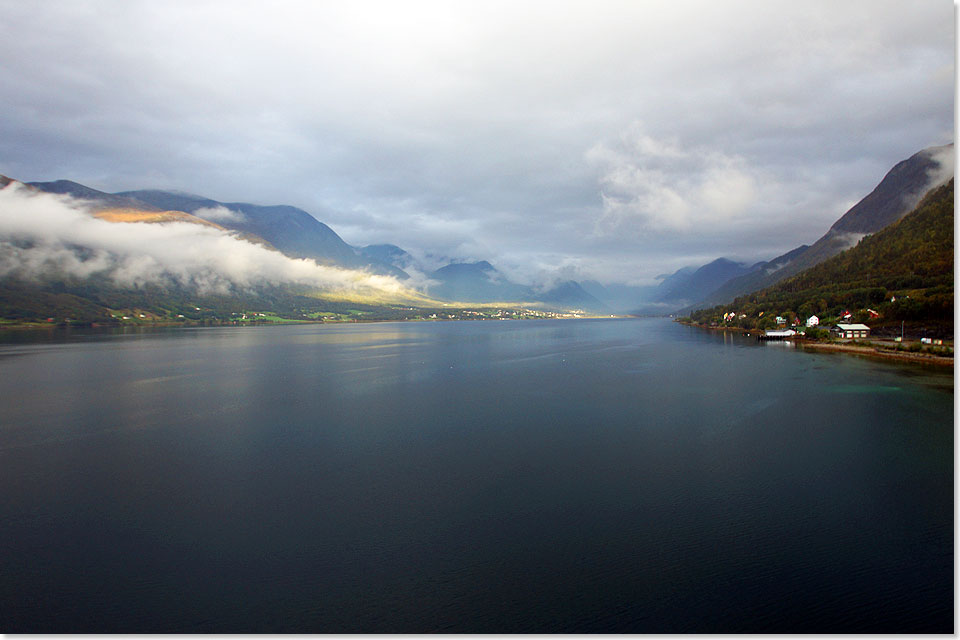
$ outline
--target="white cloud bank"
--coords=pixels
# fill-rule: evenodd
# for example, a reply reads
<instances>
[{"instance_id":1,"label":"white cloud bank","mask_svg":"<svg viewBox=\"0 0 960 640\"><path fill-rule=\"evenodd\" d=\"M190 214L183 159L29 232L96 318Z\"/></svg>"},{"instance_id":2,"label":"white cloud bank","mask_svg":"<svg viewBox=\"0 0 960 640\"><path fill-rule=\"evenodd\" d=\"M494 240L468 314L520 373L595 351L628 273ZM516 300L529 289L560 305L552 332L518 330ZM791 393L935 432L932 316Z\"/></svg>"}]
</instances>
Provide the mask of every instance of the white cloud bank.
<instances>
[{"instance_id":1,"label":"white cloud bank","mask_svg":"<svg viewBox=\"0 0 960 640\"><path fill-rule=\"evenodd\" d=\"M34 280L65 273L80 278L102 275L123 287L148 284L164 286L176 285L194 288L201 294L227 294L264 285L298 284L325 291L397 297L412 293L395 278L319 265L313 260L292 258L238 238L234 234L211 227L183 222L157 223L112 223L92 217L80 202L65 196L36 192L16 182L0 190L0 277L18 277Z\"/></svg>"}]
</instances>

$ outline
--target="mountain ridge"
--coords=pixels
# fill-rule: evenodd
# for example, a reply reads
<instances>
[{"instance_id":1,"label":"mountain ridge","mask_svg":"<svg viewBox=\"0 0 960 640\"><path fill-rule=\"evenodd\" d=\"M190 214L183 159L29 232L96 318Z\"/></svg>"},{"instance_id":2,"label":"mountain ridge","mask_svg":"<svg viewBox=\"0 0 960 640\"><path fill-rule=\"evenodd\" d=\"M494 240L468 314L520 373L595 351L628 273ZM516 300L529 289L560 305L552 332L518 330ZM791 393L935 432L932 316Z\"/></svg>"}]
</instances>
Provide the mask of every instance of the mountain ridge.
<instances>
[{"instance_id":1,"label":"mountain ridge","mask_svg":"<svg viewBox=\"0 0 960 640\"><path fill-rule=\"evenodd\" d=\"M90 201L104 208L123 209L132 209L148 211L174 210L170 208L160 208L139 200L120 194L107 193L70 180L62 179L48 182L30 182L26 184L43 192L70 196L78 199Z\"/></svg>"},{"instance_id":2,"label":"mountain ridge","mask_svg":"<svg viewBox=\"0 0 960 640\"><path fill-rule=\"evenodd\" d=\"M432 271L423 268L408 252L394 244L380 244L357 247L349 245L331 228L302 209L288 205L258 205L242 202L221 202L202 196L176 191L150 189L107 193L70 180L26 183L33 189L67 195L93 203L100 217L117 222L157 222L180 220L210 225L240 233L242 238L275 249L295 258L309 258L325 264L408 280L407 268L426 276L429 294L456 302L544 301L585 305L595 309L662 314L679 309L683 311L731 300L744 293L768 287L825 260L905 215L905 207L919 199L932 178L952 166L953 144L924 149L893 166L871 192L843 214L816 243L800 246L772 259L749 264L722 257L696 267L691 265L660 277L660 285L643 287L570 280L558 282L546 290L512 282L488 262L453 262ZM0 177L0 187L12 179Z\"/></svg>"},{"instance_id":3,"label":"mountain ridge","mask_svg":"<svg viewBox=\"0 0 960 640\"><path fill-rule=\"evenodd\" d=\"M947 180L942 176L948 172L952 176L954 143L926 148L899 162L887 172L873 190L849 209L811 246L802 245L765 264L780 264L773 272L762 269L733 278L699 301L680 310L683 314L694 309L728 302L738 296L767 287L809 268L855 245L864 235L877 232L911 212L921 198ZM949 161L949 167L943 165Z\"/></svg>"},{"instance_id":4,"label":"mountain ridge","mask_svg":"<svg viewBox=\"0 0 960 640\"><path fill-rule=\"evenodd\" d=\"M194 214L201 212L199 217L213 221L227 228L259 236L286 254L298 258L310 258L322 263L356 269L372 267L374 272L386 275L399 275L400 269L375 261L368 261L363 258L332 229L302 209L288 205L258 205L242 202L222 202L200 196L160 190L124 191L114 195L133 198L157 207L184 211Z\"/></svg>"},{"instance_id":5,"label":"mountain ridge","mask_svg":"<svg viewBox=\"0 0 960 640\"><path fill-rule=\"evenodd\" d=\"M823 320L850 312L854 322L869 322L875 328L905 322L920 323L923 331L932 332L940 337L952 337L953 327L954 211L954 180L950 179L947 183L931 190L911 212L876 233L865 237L855 246L769 287L738 297L730 303L693 312L690 317L697 322L725 322L745 328L768 328L774 317L797 317L800 322L817 313ZM723 321L724 314L734 314L734 320Z\"/></svg>"},{"instance_id":6,"label":"mountain ridge","mask_svg":"<svg viewBox=\"0 0 960 640\"><path fill-rule=\"evenodd\" d=\"M610 311L606 305L588 292L577 282L570 280L558 282L541 292L532 287L512 282L489 262L484 260L476 262L455 262L429 273L430 280L437 283L427 288L430 295L445 300L461 302L539 302L581 308L592 311Z\"/></svg>"}]
</instances>

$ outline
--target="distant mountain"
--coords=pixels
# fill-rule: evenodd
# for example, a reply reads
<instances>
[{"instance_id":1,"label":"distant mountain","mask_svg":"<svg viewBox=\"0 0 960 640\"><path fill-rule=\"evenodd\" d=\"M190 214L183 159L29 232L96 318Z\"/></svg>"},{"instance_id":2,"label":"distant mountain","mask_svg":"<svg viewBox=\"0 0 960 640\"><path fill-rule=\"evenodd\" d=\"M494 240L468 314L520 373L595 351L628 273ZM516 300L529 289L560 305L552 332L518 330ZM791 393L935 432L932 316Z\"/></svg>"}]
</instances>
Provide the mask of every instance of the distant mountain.
<instances>
[{"instance_id":1,"label":"distant mountain","mask_svg":"<svg viewBox=\"0 0 960 640\"><path fill-rule=\"evenodd\" d=\"M127 221L133 221L129 212L166 212L169 219L176 212L195 214L200 218L223 228L239 232L247 239L276 249L292 257L313 259L320 263L354 269L363 269L376 273L406 279L409 275L390 263L360 255L331 229L308 213L298 208L286 205L264 206L240 202L224 203L200 196L180 192L157 190L137 190L112 194L100 191L69 180L59 180L50 182L33 182L27 184L44 192L68 195L94 203L98 210L125 210Z\"/></svg>"},{"instance_id":2,"label":"distant mountain","mask_svg":"<svg viewBox=\"0 0 960 640\"><path fill-rule=\"evenodd\" d=\"M367 269L376 273L404 278L408 275L391 265L360 256L329 227L301 209L286 205L263 206L240 202L223 203L204 197L170 191L152 190L121 192L118 196L133 198L159 208L186 211L230 229L259 236L287 255L300 258L311 258L320 263L355 269Z\"/></svg>"},{"instance_id":3,"label":"distant mountain","mask_svg":"<svg viewBox=\"0 0 960 640\"><path fill-rule=\"evenodd\" d=\"M809 249L809 245L802 245L765 263L759 263L758 267L745 274L731 279L703 297L698 303L686 308L681 312L686 312L695 307L700 307L704 305L717 304L730 300L746 291L755 291L764 287L767 282L775 281L778 273L788 265L792 264Z\"/></svg>"},{"instance_id":4,"label":"distant mountain","mask_svg":"<svg viewBox=\"0 0 960 640\"><path fill-rule=\"evenodd\" d=\"M164 211L123 208L106 208L93 213L93 217L116 223L153 223L184 222L225 230L222 226L181 211ZM275 249L261 239L247 234L246 239L251 242L257 242L268 248Z\"/></svg>"},{"instance_id":5,"label":"distant mountain","mask_svg":"<svg viewBox=\"0 0 960 640\"><path fill-rule=\"evenodd\" d=\"M398 246L390 244L378 244L376 245L369 245L356 249L357 253L368 260L390 265L400 270L404 270L416 265L416 260L407 252ZM404 272L404 276L408 275Z\"/></svg>"},{"instance_id":6,"label":"distant mountain","mask_svg":"<svg viewBox=\"0 0 960 640\"><path fill-rule=\"evenodd\" d=\"M948 183L931 191L912 212L882 230L863 239L857 246L775 285L772 290L777 292L794 293L829 287L841 286L847 288L882 287L889 289L922 289L953 286L954 262L954 183L952 178Z\"/></svg>"},{"instance_id":7,"label":"distant mountain","mask_svg":"<svg viewBox=\"0 0 960 640\"><path fill-rule=\"evenodd\" d=\"M69 180L58 180L47 182L31 182L26 184L44 192L71 196L78 199L91 201L101 208L124 208L147 211L157 211L173 209L168 207L164 208L155 206L128 196L109 193L97 190Z\"/></svg>"},{"instance_id":8,"label":"distant mountain","mask_svg":"<svg viewBox=\"0 0 960 640\"><path fill-rule=\"evenodd\" d=\"M714 291L703 296L700 303L689 308L725 303L740 295L767 287L809 268L857 244L865 235L877 232L906 215L929 190L943 184L952 177L954 166L954 144L927 148L896 164L884 177L874 190L850 209L813 245L799 247L767 263L759 269L730 280Z\"/></svg>"},{"instance_id":9,"label":"distant mountain","mask_svg":"<svg viewBox=\"0 0 960 640\"><path fill-rule=\"evenodd\" d=\"M921 199L929 190L942 184L952 177L954 144L925 149L900 162L892 168L874 190L849 210L831 227L831 231L863 234L876 232L895 222L914 209ZM941 179L930 180L939 173ZM943 166L946 161L949 166Z\"/></svg>"},{"instance_id":10,"label":"distant mountain","mask_svg":"<svg viewBox=\"0 0 960 640\"><path fill-rule=\"evenodd\" d=\"M578 308L588 311L610 311L606 305L588 292L578 283L574 281L565 281L558 284L546 291L537 295L537 300L546 303L560 305L566 308Z\"/></svg>"},{"instance_id":11,"label":"distant mountain","mask_svg":"<svg viewBox=\"0 0 960 640\"><path fill-rule=\"evenodd\" d=\"M733 312L737 326L764 328L776 316L805 318L814 313L823 318L833 318L849 310L855 322L868 322L872 328L895 325L898 334L902 322L913 323L914 332L945 337L953 336L954 284L954 184L952 179L946 184L930 191L912 212L878 232L862 239L858 245L769 287L737 298L732 303L694 312L691 317L698 322L722 322L723 314Z\"/></svg>"},{"instance_id":12,"label":"distant mountain","mask_svg":"<svg viewBox=\"0 0 960 640\"><path fill-rule=\"evenodd\" d=\"M30 188L52 194L67 195L92 205L92 212L95 217L111 222L124 223L151 223L184 222L223 229L220 225L197 217L179 210L165 210L129 197L106 193L69 180L59 180L51 182L41 182L23 183ZM265 241L260 238L247 235L246 240L274 249ZM0 181L0 187L15 181L4 176L5 182Z\"/></svg>"},{"instance_id":13,"label":"distant mountain","mask_svg":"<svg viewBox=\"0 0 960 640\"><path fill-rule=\"evenodd\" d=\"M719 258L696 269L688 267L677 271L663 280L650 301L662 303L672 303L681 306L700 300L734 278L740 277L758 270L764 263L749 265L733 261L726 258Z\"/></svg>"},{"instance_id":14,"label":"distant mountain","mask_svg":"<svg viewBox=\"0 0 960 640\"><path fill-rule=\"evenodd\" d=\"M68 180L33 182L29 186L44 192L67 195L93 204L94 215L110 222L188 222L235 231L247 240L298 258L311 258L321 263L409 279L404 267L421 269L412 256L397 245L386 244L352 247L342 240L334 231L305 211L286 205L264 206L241 202L222 202L189 193L159 190L137 190L111 194ZM606 306L573 281L561 283L546 291L538 293L533 288L511 282L487 262L450 264L429 275L438 284L431 289L431 294L448 300L466 302L539 302L571 308L607 310ZM3 176L0 187L12 181Z\"/></svg>"},{"instance_id":15,"label":"distant mountain","mask_svg":"<svg viewBox=\"0 0 960 640\"><path fill-rule=\"evenodd\" d=\"M639 308L642 304L650 299L657 289L656 285L639 286L614 283L604 285L594 280L587 280L579 283L583 290L591 295L603 304L605 308L615 313L629 313Z\"/></svg>"},{"instance_id":16,"label":"distant mountain","mask_svg":"<svg viewBox=\"0 0 960 640\"><path fill-rule=\"evenodd\" d=\"M535 298L531 288L511 282L487 261L469 263L452 263L429 274L430 279L439 283L428 289L430 296L453 301L490 302L531 300Z\"/></svg>"},{"instance_id":17,"label":"distant mountain","mask_svg":"<svg viewBox=\"0 0 960 640\"><path fill-rule=\"evenodd\" d=\"M726 302L742 294L767 287L819 263L901 218L919 200L928 187L953 171L953 144L923 150L893 167L875 189L841 217L816 244L802 246L766 262L746 264L723 257L698 267L686 267L661 278L658 286L639 287L617 284L565 281L545 292L511 281L488 262L452 263L426 275L436 283L428 289L429 295L451 301L468 302L538 301L559 306L618 312L667 313ZM404 269L424 270L411 255L396 245L385 244L351 247L330 228L302 209L286 205L264 206L241 202L226 203L196 195L172 191L146 190L107 193L67 180L29 183L34 188L53 193L64 194L94 203L98 215L112 221L159 222L177 220L216 225L294 257L311 258L323 264L369 271L405 279L409 277ZM0 176L0 187L10 181Z\"/></svg>"},{"instance_id":18,"label":"distant mountain","mask_svg":"<svg viewBox=\"0 0 960 640\"><path fill-rule=\"evenodd\" d=\"M687 266L679 269L671 274L661 274L655 278L661 282L656 289L661 292L661 298L663 292L684 286L689 280L698 267L692 266ZM653 296L658 295L655 290Z\"/></svg>"},{"instance_id":19,"label":"distant mountain","mask_svg":"<svg viewBox=\"0 0 960 640\"><path fill-rule=\"evenodd\" d=\"M540 293L531 287L512 282L487 261L468 263L452 263L429 274L429 279L438 283L428 288L429 295L441 299L460 302L540 302L548 305L566 309L578 308L592 312L609 312L609 307L585 290L576 281L564 281Z\"/></svg>"}]
</instances>

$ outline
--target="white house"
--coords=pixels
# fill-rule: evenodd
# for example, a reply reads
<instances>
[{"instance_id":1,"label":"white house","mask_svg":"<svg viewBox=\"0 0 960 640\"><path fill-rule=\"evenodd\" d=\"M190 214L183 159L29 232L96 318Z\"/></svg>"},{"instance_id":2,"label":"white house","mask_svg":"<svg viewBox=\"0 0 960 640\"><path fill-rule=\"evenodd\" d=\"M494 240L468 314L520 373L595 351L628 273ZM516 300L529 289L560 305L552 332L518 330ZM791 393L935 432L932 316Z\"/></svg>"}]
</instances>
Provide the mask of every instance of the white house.
<instances>
[{"instance_id":1,"label":"white house","mask_svg":"<svg viewBox=\"0 0 960 640\"><path fill-rule=\"evenodd\" d=\"M806 324L807 327L811 327L819 325L819 319L817 316L813 315L807 319Z\"/></svg>"},{"instance_id":2,"label":"white house","mask_svg":"<svg viewBox=\"0 0 960 640\"><path fill-rule=\"evenodd\" d=\"M863 324L836 324L831 330L837 337L846 338L865 338L869 336L870 328Z\"/></svg>"}]
</instances>

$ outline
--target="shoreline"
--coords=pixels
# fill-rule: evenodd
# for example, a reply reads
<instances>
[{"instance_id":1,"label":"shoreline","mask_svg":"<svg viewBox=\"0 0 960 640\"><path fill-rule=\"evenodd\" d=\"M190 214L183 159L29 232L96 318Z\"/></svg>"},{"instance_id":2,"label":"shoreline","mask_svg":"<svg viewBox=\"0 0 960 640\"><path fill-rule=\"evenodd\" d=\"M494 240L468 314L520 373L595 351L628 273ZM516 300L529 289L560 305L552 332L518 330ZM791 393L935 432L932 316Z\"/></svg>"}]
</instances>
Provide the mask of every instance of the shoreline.
<instances>
[{"instance_id":1,"label":"shoreline","mask_svg":"<svg viewBox=\"0 0 960 640\"><path fill-rule=\"evenodd\" d=\"M0 323L0 332L5 330L16 331L49 331L71 329L114 329L137 328L183 328L216 327L275 326L301 324L315 324L338 325L385 323L462 322L495 321L570 320L622 319L641 317L626 315L583 315L576 317L563 317L487 318L408 318L386 319L367 319L359 318L347 320L287 319L280 321L229 322L144 322L124 324L100 323Z\"/></svg>"},{"instance_id":2,"label":"shoreline","mask_svg":"<svg viewBox=\"0 0 960 640\"><path fill-rule=\"evenodd\" d=\"M945 367L954 367L954 358L925 353L902 351L898 351L877 346L832 342L823 342L794 336L791 340L799 349L805 350L846 353L856 355L923 364L930 364ZM733 327L709 327L693 323L679 322L677 323L703 330L739 333L743 335L758 336L763 334L759 331Z\"/></svg>"},{"instance_id":3,"label":"shoreline","mask_svg":"<svg viewBox=\"0 0 960 640\"><path fill-rule=\"evenodd\" d=\"M875 346L871 347L867 346L839 343L830 343L802 340L797 340L798 348L820 351L840 352L881 358L953 367L954 358L921 353L890 350Z\"/></svg>"}]
</instances>

